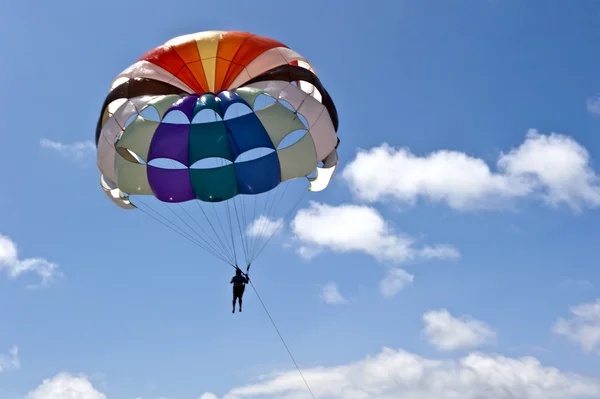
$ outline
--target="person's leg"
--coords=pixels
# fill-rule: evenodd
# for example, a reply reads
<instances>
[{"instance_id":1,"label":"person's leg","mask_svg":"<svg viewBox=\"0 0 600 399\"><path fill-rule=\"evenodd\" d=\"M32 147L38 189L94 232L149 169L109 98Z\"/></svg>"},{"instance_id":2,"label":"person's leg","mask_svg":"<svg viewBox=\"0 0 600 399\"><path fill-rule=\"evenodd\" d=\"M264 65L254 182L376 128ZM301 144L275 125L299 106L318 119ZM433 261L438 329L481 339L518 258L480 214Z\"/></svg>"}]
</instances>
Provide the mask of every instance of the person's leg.
<instances>
[{"instance_id":1,"label":"person's leg","mask_svg":"<svg viewBox=\"0 0 600 399\"><path fill-rule=\"evenodd\" d=\"M242 298L240 295L239 300L239 311L242 312Z\"/></svg>"},{"instance_id":2,"label":"person's leg","mask_svg":"<svg viewBox=\"0 0 600 399\"><path fill-rule=\"evenodd\" d=\"M235 292L234 292L232 304L232 313L235 313L235 309L236 297Z\"/></svg>"}]
</instances>

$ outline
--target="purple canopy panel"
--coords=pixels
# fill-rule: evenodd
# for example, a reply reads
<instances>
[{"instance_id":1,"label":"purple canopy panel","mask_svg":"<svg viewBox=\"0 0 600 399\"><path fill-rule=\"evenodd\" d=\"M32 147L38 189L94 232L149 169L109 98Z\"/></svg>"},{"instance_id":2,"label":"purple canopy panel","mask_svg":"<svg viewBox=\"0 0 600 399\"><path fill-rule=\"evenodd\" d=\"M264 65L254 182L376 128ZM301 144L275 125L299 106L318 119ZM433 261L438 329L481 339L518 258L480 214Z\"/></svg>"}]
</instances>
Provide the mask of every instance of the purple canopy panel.
<instances>
[{"instance_id":1,"label":"purple canopy panel","mask_svg":"<svg viewBox=\"0 0 600 399\"><path fill-rule=\"evenodd\" d=\"M151 143L148 156L148 162L154 159L161 158L167 158L175 160L189 167L189 137L190 125L186 124L177 124L161 123L157 128Z\"/></svg>"},{"instance_id":2,"label":"purple canopy panel","mask_svg":"<svg viewBox=\"0 0 600 399\"><path fill-rule=\"evenodd\" d=\"M163 202L184 202L194 199L195 197L190 180L190 173L188 168L182 169L168 169L160 168L148 165L148 181L156 197Z\"/></svg>"},{"instance_id":3,"label":"purple canopy panel","mask_svg":"<svg viewBox=\"0 0 600 399\"><path fill-rule=\"evenodd\" d=\"M165 116L170 112L177 110L183 112L187 117L190 122L193 117L193 112L197 102L199 95L195 94L187 96L182 99L178 101L174 104L166 111Z\"/></svg>"}]
</instances>

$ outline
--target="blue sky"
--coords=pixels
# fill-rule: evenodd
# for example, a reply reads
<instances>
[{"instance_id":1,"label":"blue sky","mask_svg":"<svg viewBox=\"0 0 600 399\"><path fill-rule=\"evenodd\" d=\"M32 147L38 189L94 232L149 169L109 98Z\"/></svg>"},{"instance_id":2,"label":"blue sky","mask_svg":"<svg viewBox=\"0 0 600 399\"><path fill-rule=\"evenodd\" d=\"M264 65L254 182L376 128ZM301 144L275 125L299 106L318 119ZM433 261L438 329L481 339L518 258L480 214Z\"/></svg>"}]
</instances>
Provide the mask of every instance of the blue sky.
<instances>
[{"instance_id":1,"label":"blue sky","mask_svg":"<svg viewBox=\"0 0 600 399\"><path fill-rule=\"evenodd\" d=\"M174 7L162 2L36 2L23 0L0 5L3 61L0 65L0 163L4 184L0 213L0 397L10 399L68 398L117 399L198 399L264 397L308 398L292 363L252 290L246 291L243 314L230 314L230 268L139 212L125 212L112 205L100 190L93 140L97 116L112 79L148 50L178 35L211 29L248 31L280 40L312 61L340 114L340 168L328 190L307 195L293 224L285 227L252 266L253 281L318 398L352 398L365 389L374 398L444 398L453 389L466 398L600 398L600 272L598 268L600 119L600 6L594 1L464 1L277 2L273 1L179 2ZM532 385L546 386L537 397Z\"/></svg>"}]
</instances>

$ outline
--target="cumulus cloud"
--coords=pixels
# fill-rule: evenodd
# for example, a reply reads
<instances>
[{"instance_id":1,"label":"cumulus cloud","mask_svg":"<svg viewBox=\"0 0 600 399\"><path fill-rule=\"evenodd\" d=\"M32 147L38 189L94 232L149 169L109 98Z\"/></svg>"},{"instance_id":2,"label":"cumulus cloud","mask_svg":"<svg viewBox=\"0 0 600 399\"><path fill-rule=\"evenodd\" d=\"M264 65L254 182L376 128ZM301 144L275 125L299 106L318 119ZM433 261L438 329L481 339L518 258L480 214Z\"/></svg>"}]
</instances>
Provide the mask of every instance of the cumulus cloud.
<instances>
[{"instance_id":1,"label":"cumulus cloud","mask_svg":"<svg viewBox=\"0 0 600 399\"><path fill-rule=\"evenodd\" d=\"M562 335L572 342L579 345L585 352L590 353L595 352L600 354L600 297L595 302L589 303L585 303L575 306L570 309L571 317L570 319L559 317L551 329L555 334Z\"/></svg>"},{"instance_id":2,"label":"cumulus cloud","mask_svg":"<svg viewBox=\"0 0 600 399\"><path fill-rule=\"evenodd\" d=\"M302 370L316 397L326 399L368 398L389 399L421 399L425 398L446 399L516 399L569 399L596 398L600 393L600 381L574 373L563 372L555 368L543 366L535 357L512 358L494 354L472 353L458 360L437 360L427 359L400 349L384 348L380 353L349 364L330 367L318 367ZM311 398L296 369L276 374L257 383L233 388L222 399L264 398L275 399L307 399ZM212 393L208 398L217 398Z\"/></svg>"},{"instance_id":3,"label":"cumulus cloud","mask_svg":"<svg viewBox=\"0 0 600 399\"><path fill-rule=\"evenodd\" d=\"M325 303L330 304L343 304L347 302L347 301L341 294L335 282L329 282L322 287L321 297Z\"/></svg>"},{"instance_id":4,"label":"cumulus cloud","mask_svg":"<svg viewBox=\"0 0 600 399\"><path fill-rule=\"evenodd\" d=\"M106 395L96 390L85 375L74 375L64 372L58 374L52 378L46 379L35 389L29 392L25 399L108 399Z\"/></svg>"},{"instance_id":5,"label":"cumulus cloud","mask_svg":"<svg viewBox=\"0 0 600 399\"><path fill-rule=\"evenodd\" d=\"M585 205L596 207L600 205L600 187L598 183L598 177L590 166L590 158L586 149L570 137L558 134L544 135L540 134L535 130L530 130L523 144L519 147L500 157L497 165L509 176L524 180L529 187L540 190L544 199L553 205L564 204L577 209Z\"/></svg>"},{"instance_id":6,"label":"cumulus cloud","mask_svg":"<svg viewBox=\"0 0 600 399\"><path fill-rule=\"evenodd\" d=\"M0 354L0 373L20 369L20 360L17 346L13 346L8 352L8 354Z\"/></svg>"},{"instance_id":7,"label":"cumulus cloud","mask_svg":"<svg viewBox=\"0 0 600 399\"><path fill-rule=\"evenodd\" d=\"M381 281L379 286L380 292L385 298L390 298L394 296L408 285L412 283L414 279L413 275L400 268L394 268L388 270L385 277Z\"/></svg>"},{"instance_id":8,"label":"cumulus cloud","mask_svg":"<svg viewBox=\"0 0 600 399\"><path fill-rule=\"evenodd\" d=\"M513 200L528 197L538 198L553 206L564 204L578 211L585 206L600 207L600 188L597 175L590 166L590 158L586 149L569 136L555 133L544 135L534 129L530 129L521 145L505 154L500 154L497 163L497 172L492 171L485 161L457 151L441 150L422 156L415 155L407 148L394 148L387 144L368 150L360 150L355 159L343 170L342 175L359 199L372 202L392 199L410 205L421 199L445 203L455 210L495 209L506 206Z\"/></svg>"},{"instance_id":9,"label":"cumulus cloud","mask_svg":"<svg viewBox=\"0 0 600 399\"><path fill-rule=\"evenodd\" d=\"M74 142L67 144L54 141L47 139L40 139L40 145L44 148L52 150L60 154L60 155L78 162L93 158L96 148L95 144L90 140Z\"/></svg>"},{"instance_id":10,"label":"cumulus cloud","mask_svg":"<svg viewBox=\"0 0 600 399\"><path fill-rule=\"evenodd\" d=\"M36 273L41 279L41 285L47 285L60 275L59 269L58 265L43 258L31 258L19 259L18 254L18 250L16 244L7 236L0 234L0 271L3 270L7 273L9 277L14 279L25 273ZM29 288L35 288L40 285L30 285Z\"/></svg>"},{"instance_id":11,"label":"cumulus cloud","mask_svg":"<svg viewBox=\"0 0 600 399\"><path fill-rule=\"evenodd\" d=\"M379 212L370 206L348 204L337 206L332 206L315 202L310 202L309 207L298 211L291 223L291 227L296 239L303 243L298 252L303 256L309 258L317 255L324 250L328 250L339 253L346 252L362 252L369 255L382 262L391 262L400 263L422 256L426 258L437 257L448 257L455 258L459 252L448 245L436 247L415 248L415 240L410 236L395 232L386 222Z\"/></svg>"},{"instance_id":12,"label":"cumulus cloud","mask_svg":"<svg viewBox=\"0 0 600 399\"><path fill-rule=\"evenodd\" d=\"M508 357L497 354L474 352L456 360L428 359L402 349L393 349L384 347L380 352L351 363L328 367L320 366L301 370L316 397L326 399L368 398L389 399L403 398L408 399L434 398L439 399L573 399L596 398L600 396L600 380L546 366L534 357ZM310 399L309 394L297 370L292 369L261 376L257 383L231 388L221 399L263 398L276 399ZM86 376L63 372L45 380L36 388L28 393L25 399L109 399L106 395L95 388ZM197 399L220 399L215 393L205 392Z\"/></svg>"},{"instance_id":13,"label":"cumulus cloud","mask_svg":"<svg viewBox=\"0 0 600 399\"><path fill-rule=\"evenodd\" d=\"M280 232L284 225L283 219L271 219L263 215L261 215L249 224L247 228L247 235L251 237L270 237Z\"/></svg>"},{"instance_id":14,"label":"cumulus cloud","mask_svg":"<svg viewBox=\"0 0 600 399\"><path fill-rule=\"evenodd\" d=\"M473 348L488 342L496 337L496 333L485 323L468 316L454 317L445 308L424 313L423 320L425 325L424 332L430 343L440 350L445 351L450 351L460 349Z\"/></svg>"}]
</instances>

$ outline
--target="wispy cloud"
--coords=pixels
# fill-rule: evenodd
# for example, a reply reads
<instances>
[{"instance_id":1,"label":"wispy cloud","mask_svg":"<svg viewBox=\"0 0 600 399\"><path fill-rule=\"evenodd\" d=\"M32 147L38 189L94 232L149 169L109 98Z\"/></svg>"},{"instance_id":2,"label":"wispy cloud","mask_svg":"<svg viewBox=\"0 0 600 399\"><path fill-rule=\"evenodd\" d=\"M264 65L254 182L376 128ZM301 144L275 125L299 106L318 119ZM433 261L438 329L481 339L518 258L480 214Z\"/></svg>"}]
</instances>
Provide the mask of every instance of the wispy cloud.
<instances>
[{"instance_id":1,"label":"wispy cloud","mask_svg":"<svg viewBox=\"0 0 600 399\"><path fill-rule=\"evenodd\" d=\"M40 139L40 145L44 148L52 150L67 158L79 163L90 160L95 160L94 153L95 155L96 148L92 140L80 141L67 144L54 141L47 139Z\"/></svg>"},{"instance_id":2,"label":"wispy cloud","mask_svg":"<svg viewBox=\"0 0 600 399\"><path fill-rule=\"evenodd\" d=\"M510 347L509 350L513 351L514 352L535 352L550 353L549 349L543 346L538 345L534 345L522 344L523 345L518 345Z\"/></svg>"},{"instance_id":3,"label":"wispy cloud","mask_svg":"<svg viewBox=\"0 0 600 399\"><path fill-rule=\"evenodd\" d=\"M589 97L586 102L586 106L589 113L595 116L600 116L600 95L598 95L593 97Z\"/></svg>"},{"instance_id":4,"label":"wispy cloud","mask_svg":"<svg viewBox=\"0 0 600 399\"><path fill-rule=\"evenodd\" d=\"M269 237L273 236L281 231L284 225L283 219L271 219L263 215L261 215L254 220L248 225L246 234L251 237Z\"/></svg>"},{"instance_id":5,"label":"wispy cloud","mask_svg":"<svg viewBox=\"0 0 600 399\"><path fill-rule=\"evenodd\" d=\"M36 288L42 285L48 285L61 275L58 265L43 258L31 258L19 259L17 245L7 236L0 234L0 270L4 270L10 278L15 279L26 273L36 273L41 279L40 284L27 286L29 288Z\"/></svg>"},{"instance_id":6,"label":"wispy cloud","mask_svg":"<svg viewBox=\"0 0 600 399\"><path fill-rule=\"evenodd\" d=\"M554 133L546 135L530 128L523 143L505 154L501 154L497 161L498 172L493 172L484 160L457 151L439 150L424 156L416 156L407 148L394 148L386 144L367 150L360 150L356 157L344 170L342 175L358 198L370 202L392 200L409 205L414 204L420 199L445 203L455 210L496 209L505 207L516 199L530 197L539 198L551 206L565 205L578 211L585 207L600 207L600 191L599 178L590 165L590 157L586 149L569 136Z\"/></svg>"},{"instance_id":7,"label":"wispy cloud","mask_svg":"<svg viewBox=\"0 0 600 399\"><path fill-rule=\"evenodd\" d=\"M386 298L390 298L394 296L399 292L412 283L414 279L413 275L400 268L394 268L388 270L385 277L380 281L379 288L381 294Z\"/></svg>"},{"instance_id":8,"label":"wispy cloud","mask_svg":"<svg viewBox=\"0 0 600 399\"><path fill-rule=\"evenodd\" d=\"M447 351L477 347L489 342L496 337L496 333L484 322L477 320L470 316L453 317L447 309L441 309L427 312L423 316L423 320L425 324L424 332L430 343L440 350Z\"/></svg>"},{"instance_id":9,"label":"wispy cloud","mask_svg":"<svg viewBox=\"0 0 600 399\"><path fill-rule=\"evenodd\" d=\"M330 304L343 304L347 302L347 301L341 294L335 282L329 282L322 287L321 297L325 303Z\"/></svg>"},{"instance_id":10,"label":"wispy cloud","mask_svg":"<svg viewBox=\"0 0 600 399\"><path fill-rule=\"evenodd\" d=\"M593 283L588 280L582 279L577 279L567 278L562 281L561 281L560 285L565 288L582 289L590 289L594 287Z\"/></svg>"},{"instance_id":11,"label":"wispy cloud","mask_svg":"<svg viewBox=\"0 0 600 399\"><path fill-rule=\"evenodd\" d=\"M420 256L426 259L457 259L460 257L460 253L454 246L439 244L441 245L430 246L426 246L418 252Z\"/></svg>"},{"instance_id":12,"label":"wispy cloud","mask_svg":"<svg viewBox=\"0 0 600 399\"><path fill-rule=\"evenodd\" d=\"M20 361L19 354L17 346L13 346L9 351L8 354L0 354L0 373L20 369Z\"/></svg>"},{"instance_id":13,"label":"wispy cloud","mask_svg":"<svg viewBox=\"0 0 600 399\"><path fill-rule=\"evenodd\" d=\"M570 319L559 317L551 329L555 334L564 336L572 342L579 345L584 351L589 353L594 352L600 354L600 297L595 302L589 303L585 303L575 306L570 309L571 317Z\"/></svg>"}]
</instances>

